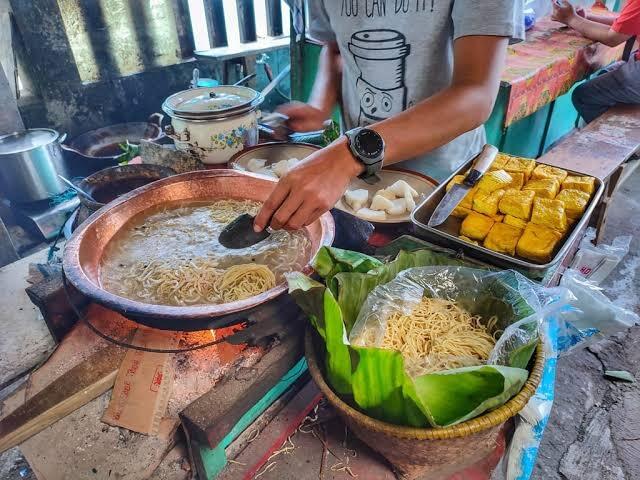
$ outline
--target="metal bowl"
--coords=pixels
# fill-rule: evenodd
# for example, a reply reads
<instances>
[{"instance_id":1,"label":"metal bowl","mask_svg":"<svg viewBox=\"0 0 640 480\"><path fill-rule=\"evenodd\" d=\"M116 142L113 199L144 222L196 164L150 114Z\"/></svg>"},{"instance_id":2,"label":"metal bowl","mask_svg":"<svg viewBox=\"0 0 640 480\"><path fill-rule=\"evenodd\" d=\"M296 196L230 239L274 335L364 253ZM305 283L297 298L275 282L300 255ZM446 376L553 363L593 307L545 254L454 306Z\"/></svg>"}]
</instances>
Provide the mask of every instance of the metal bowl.
<instances>
[{"instance_id":1,"label":"metal bowl","mask_svg":"<svg viewBox=\"0 0 640 480\"><path fill-rule=\"evenodd\" d=\"M122 314L131 319L154 327L186 330L217 328L225 323L222 318L254 308L277 297L286 291L287 287L284 282L269 291L245 300L216 305L174 306L148 304L124 298L104 290L100 281L100 268L105 250L109 242L128 221L138 214L159 204L175 201L205 201L223 198L265 201L275 186L275 182L252 174L225 169L191 172L163 179L135 190L115 200L89 218L72 236L65 246L63 261L64 273L73 286L90 299ZM332 216L328 212L305 229L312 245L309 261L313 258L321 246L330 245L334 237L335 230ZM309 274L311 267L307 265L303 272Z\"/></svg>"},{"instance_id":2,"label":"metal bowl","mask_svg":"<svg viewBox=\"0 0 640 480\"><path fill-rule=\"evenodd\" d=\"M321 149L315 145L303 143L281 142L269 142L246 148L232 156L229 162L229 168L241 171L248 171L248 164L251 159L264 159L268 162L264 165L269 166L279 161L294 158L301 160Z\"/></svg>"},{"instance_id":3,"label":"metal bowl","mask_svg":"<svg viewBox=\"0 0 640 480\"><path fill-rule=\"evenodd\" d=\"M78 185L82 190L90 194L97 201L93 201L83 196L79 196L80 202L92 212L96 211L120 196L142 186L173 175L177 173L168 167L150 164L127 164L103 169L83 179Z\"/></svg>"}]
</instances>

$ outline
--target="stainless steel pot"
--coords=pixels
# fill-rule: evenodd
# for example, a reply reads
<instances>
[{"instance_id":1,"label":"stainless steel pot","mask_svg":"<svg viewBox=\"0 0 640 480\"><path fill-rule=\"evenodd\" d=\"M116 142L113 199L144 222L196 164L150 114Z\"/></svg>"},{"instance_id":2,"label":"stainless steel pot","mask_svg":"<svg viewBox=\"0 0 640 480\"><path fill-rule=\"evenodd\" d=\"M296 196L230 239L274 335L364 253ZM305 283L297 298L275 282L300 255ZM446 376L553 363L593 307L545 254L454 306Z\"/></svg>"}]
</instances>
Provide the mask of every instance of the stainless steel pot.
<instances>
[{"instance_id":1,"label":"stainless steel pot","mask_svg":"<svg viewBox=\"0 0 640 480\"><path fill-rule=\"evenodd\" d=\"M14 202L23 203L29 203L47 199L51 197L62 193L67 190L66 185L59 179L58 175L69 176L63 157L62 151L59 144L65 139L57 131L49 129L39 128L11 134L0 137L0 187L6 198Z\"/></svg>"}]
</instances>

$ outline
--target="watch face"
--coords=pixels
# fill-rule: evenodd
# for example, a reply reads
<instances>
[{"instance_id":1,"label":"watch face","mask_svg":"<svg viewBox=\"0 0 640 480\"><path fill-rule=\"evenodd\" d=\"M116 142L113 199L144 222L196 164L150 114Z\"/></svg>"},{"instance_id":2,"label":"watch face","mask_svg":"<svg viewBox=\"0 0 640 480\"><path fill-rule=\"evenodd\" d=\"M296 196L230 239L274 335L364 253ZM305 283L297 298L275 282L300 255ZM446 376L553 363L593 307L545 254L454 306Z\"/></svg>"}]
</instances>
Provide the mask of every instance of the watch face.
<instances>
[{"instance_id":1,"label":"watch face","mask_svg":"<svg viewBox=\"0 0 640 480\"><path fill-rule=\"evenodd\" d=\"M384 143L381 136L375 131L367 129L362 129L356 136L354 140L354 146L356 150L362 157L373 160L378 158L382 155L384 147Z\"/></svg>"}]
</instances>

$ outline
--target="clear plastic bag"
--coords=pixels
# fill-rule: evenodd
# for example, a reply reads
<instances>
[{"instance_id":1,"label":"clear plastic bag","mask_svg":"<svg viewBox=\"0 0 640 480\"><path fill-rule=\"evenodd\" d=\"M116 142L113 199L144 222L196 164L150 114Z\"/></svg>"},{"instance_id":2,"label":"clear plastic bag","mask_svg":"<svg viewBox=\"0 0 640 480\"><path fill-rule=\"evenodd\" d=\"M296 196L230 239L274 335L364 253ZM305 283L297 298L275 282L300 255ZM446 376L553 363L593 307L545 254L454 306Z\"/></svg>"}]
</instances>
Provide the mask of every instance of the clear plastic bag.
<instances>
[{"instance_id":1,"label":"clear plastic bag","mask_svg":"<svg viewBox=\"0 0 640 480\"><path fill-rule=\"evenodd\" d=\"M593 241L597 232L590 226L570 267L576 271L590 282L598 285L602 283L617 266L627 254L629 250L632 236L620 236L615 238L611 245L594 245Z\"/></svg>"},{"instance_id":2,"label":"clear plastic bag","mask_svg":"<svg viewBox=\"0 0 640 480\"><path fill-rule=\"evenodd\" d=\"M487 326L492 317L498 317L494 330L504 331L492 352L488 364L525 368L529 361L539 335L538 330L545 313L541 300L541 293L534 283L514 271L496 272L460 267L421 267L404 270L391 282L377 287L370 293L359 314L348 340L355 346L381 347L385 334L387 319L394 313L409 315L421 301L423 297L446 299L455 303L470 313L481 317L481 323ZM465 365L468 359L460 358L453 362ZM424 361L426 365L432 364L434 360L425 356Z\"/></svg>"}]
</instances>

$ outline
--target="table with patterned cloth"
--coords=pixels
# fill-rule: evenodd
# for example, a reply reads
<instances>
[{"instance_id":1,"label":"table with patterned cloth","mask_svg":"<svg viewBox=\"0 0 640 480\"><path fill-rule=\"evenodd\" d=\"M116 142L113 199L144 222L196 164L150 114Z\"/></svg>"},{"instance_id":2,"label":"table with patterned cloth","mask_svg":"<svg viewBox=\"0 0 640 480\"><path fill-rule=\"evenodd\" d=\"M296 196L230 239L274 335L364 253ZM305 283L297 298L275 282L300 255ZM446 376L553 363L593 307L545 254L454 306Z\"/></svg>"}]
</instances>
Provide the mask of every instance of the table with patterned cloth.
<instances>
[{"instance_id":1,"label":"table with patterned cloth","mask_svg":"<svg viewBox=\"0 0 640 480\"><path fill-rule=\"evenodd\" d=\"M503 126L507 127L516 121L530 115L569 91L575 83L585 78L588 74L621 58L625 44L611 48L585 38L575 31L549 19L545 18L539 21L528 33L525 41L509 47L506 67L501 78L502 86L509 89L508 101Z\"/></svg>"}]
</instances>

